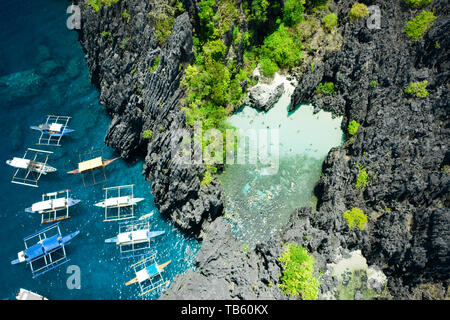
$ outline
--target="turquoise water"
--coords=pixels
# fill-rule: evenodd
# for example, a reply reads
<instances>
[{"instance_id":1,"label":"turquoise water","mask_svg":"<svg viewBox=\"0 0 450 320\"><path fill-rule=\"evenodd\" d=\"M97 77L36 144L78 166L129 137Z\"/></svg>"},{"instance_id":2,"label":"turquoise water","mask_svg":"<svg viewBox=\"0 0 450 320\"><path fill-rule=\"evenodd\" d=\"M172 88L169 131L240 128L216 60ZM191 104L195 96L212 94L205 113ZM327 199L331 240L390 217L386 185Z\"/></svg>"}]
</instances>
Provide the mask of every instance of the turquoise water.
<instances>
[{"instance_id":1,"label":"turquoise water","mask_svg":"<svg viewBox=\"0 0 450 320\"><path fill-rule=\"evenodd\" d=\"M103 222L103 210L92 205L104 197L102 188L116 185L135 184L134 196L147 198L134 210L137 216L148 213L155 208L150 190L152 186L142 177L142 162L137 160L129 162L118 160L106 168L107 182L85 188L80 176L64 174L69 170L75 169L78 161L78 153L94 148L104 147L104 158L115 157L114 151L104 145L103 141L110 119L98 101L98 91L90 84L88 70L81 47L77 41L77 33L66 28L66 9L70 2L58 0L1 0L0 5L0 58L2 62L0 66L0 123L3 133L0 137L1 156L0 163L0 196L1 200L0 223L0 298L13 299L20 288L31 290L52 299L139 299L137 286L124 287L124 283L134 277L128 267L133 261L120 259L117 247L103 243L105 239L115 236L118 230L118 222ZM23 237L42 229L39 216L24 213L24 208L40 200L41 194L70 188L74 197L83 201L71 210L71 219L60 222L63 235L76 230L82 231L67 248L70 262L33 280L29 268L22 264L12 266L10 262L23 247ZM165 269L165 277L170 280L190 267L199 246L198 242L186 238L156 212L150 222L153 230L163 230L167 233L156 241L154 248L158 251L158 262L164 262L170 259L172 263ZM15 156L22 156L27 147L54 151L49 160L49 165L56 167L59 172L42 177L38 189L9 183L15 169L6 165L5 161ZM47 114L72 115L70 126L77 131L62 139L62 147L39 147L35 145L40 134L28 128L44 121ZM81 289L68 289L66 283L68 276L66 270L69 265L79 265L81 273ZM145 297L151 299L157 299L157 294Z\"/></svg>"},{"instance_id":2,"label":"turquoise water","mask_svg":"<svg viewBox=\"0 0 450 320\"><path fill-rule=\"evenodd\" d=\"M313 107L309 105L301 105L292 113L287 112L293 87L285 84L285 91L274 107L267 112L259 112L249 106L244 106L229 119L229 123L237 129L278 130L279 143L278 152L272 149L272 160L277 159L279 163L271 168L274 174L266 175L269 165L236 164L225 166L224 173L220 176L225 196L225 216L233 226L233 231L237 238L249 245L254 245L268 239L283 228L295 208L306 206L315 207L314 187L320 177L323 162L330 149L341 144L343 140L343 133L340 128L342 117L332 117L331 113L322 111L317 114L313 114ZM271 144L267 139L267 145Z\"/></svg>"}]
</instances>

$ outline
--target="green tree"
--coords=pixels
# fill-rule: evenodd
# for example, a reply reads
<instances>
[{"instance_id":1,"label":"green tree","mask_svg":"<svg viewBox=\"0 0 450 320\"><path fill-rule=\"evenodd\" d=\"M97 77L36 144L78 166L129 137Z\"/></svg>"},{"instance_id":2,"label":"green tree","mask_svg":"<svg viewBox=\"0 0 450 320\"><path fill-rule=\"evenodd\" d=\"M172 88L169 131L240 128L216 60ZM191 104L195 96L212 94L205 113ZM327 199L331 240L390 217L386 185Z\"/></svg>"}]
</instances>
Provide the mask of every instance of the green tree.
<instances>
[{"instance_id":1,"label":"green tree","mask_svg":"<svg viewBox=\"0 0 450 320\"><path fill-rule=\"evenodd\" d=\"M348 133L353 136L355 134L356 134L360 125L357 121L353 120L349 123L348 128Z\"/></svg>"},{"instance_id":2,"label":"green tree","mask_svg":"<svg viewBox=\"0 0 450 320\"><path fill-rule=\"evenodd\" d=\"M350 210L344 212L343 216L345 220L346 220L348 224L350 229L357 227L361 230L364 228L367 222L367 217L364 213L362 209L355 207Z\"/></svg>"},{"instance_id":3,"label":"green tree","mask_svg":"<svg viewBox=\"0 0 450 320\"><path fill-rule=\"evenodd\" d=\"M404 0L410 7L415 8L422 8L426 6L432 2L432 0Z\"/></svg>"},{"instance_id":4,"label":"green tree","mask_svg":"<svg viewBox=\"0 0 450 320\"><path fill-rule=\"evenodd\" d=\"M328 31L331 31L338 23L338 16L333 13L331 13L327 15L322 19L322 23L324 24Z\"/></svg>"},{"instance_id":5,"label":"green tree","mask_svg":"<svg viewBox=\"0 0 450 320\"><path fill-rule=\"evenodd\" d=\"M349 17L350 21L358 20L359 19L369 16L369 14L368 7L364 4L356 2L357 3L354 3L350 11L349 12Z\"/></svg>"},{"instance_id":6,"label":"green tree","mask_svg":"<svg viewBox=\"0 0 450 320\"><path fill-rule=\"evenodd\" d=\"M427 82L428 84L427 80L423 80L425 81L417 82L413 82L408 85L407 89L405 89L405 93L409 94L414 95L417 97L424 98L428 96L429 94L427 90L426 91Z\"/></svg>"},{"instance_id":7,"label":"green tree","mask_svg":"<svg viewBox=\"0 0 450 320\"><path fill-rule=\"evenodd\" d=\"M433 24L433 22L436 18L432 12L428 11L422 11L412 20L408 21L403 31L414 41L416 41L423 37L423 36Z\"/></svg>"},{"instance_id":8,"label":"green tree","mask_svg":"<svg viewBox=\"0 0 450 320\"><path fill-rule=\"evenodd\" d=\"M304 8L305 0L286 0L284 6L284 10L283 21L286 25L290 26L294 24L299 21L303 20Z\"/></svg>"},{"instance_id":9,"label":"green tree","mask_svg":"<svg viewBox=\"0 0 450 320\"><path fill-rule=\"evenodd\" d=\"M315 261L314 257L308 253L308 251L303 247L292 244L288 244L283 253L279 256L279 261L282 265L283 270L280 279L279 288L288 296L295 297L300 295L303 300L314 300L318 298L320 281L315 275L314 269Z\"/></svg>"}]
</instances>

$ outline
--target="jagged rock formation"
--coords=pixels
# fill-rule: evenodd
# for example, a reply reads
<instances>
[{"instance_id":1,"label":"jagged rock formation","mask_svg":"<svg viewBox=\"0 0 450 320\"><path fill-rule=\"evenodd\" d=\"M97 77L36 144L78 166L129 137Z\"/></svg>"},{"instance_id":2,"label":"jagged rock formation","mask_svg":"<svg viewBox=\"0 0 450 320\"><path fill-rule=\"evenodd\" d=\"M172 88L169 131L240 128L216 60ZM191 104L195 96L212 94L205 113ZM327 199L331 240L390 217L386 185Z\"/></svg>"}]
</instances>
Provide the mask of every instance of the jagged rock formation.
<instances>
[{"instance_id":1,"label":"jagged rock formation","mask_svg":"<svg viewBox=\"0 0 450 320\"><path fill-rule=\"evenodd\" d=\"M259 84L253 87L249 91L249 102L251 106L259 110L263 111L267 111L271 109L281 96L284 91L284 87L283 83L275 87L265 84Z\"/></svg>"},{"instance_id":2,"label":"jagged rock formation","mask_svg":"<svg viewBox=\"0 0 450 320\"><path fill-rule=\"evenodd\" d=\"M161 214L169 218L186 233L200 238L203 224L211 221L222 212L223 204L222 192L216 178L209 185L201 187L199 178L205 170L204 165L178 166L171 157L171 133L185 129L185 118L179 100L185 92L179 86L183 71L183 65L192 61L192 25L187 11L176 17L171 34L161 47L154 31L153 22L148 14L153 8L153 2L134 0L124 0L109 7L102 6L98 14L88 6L81 5L82 27L79 33L80 42L83 46L93 82L100 89L100 101L112 116L112 121L105 138L105 143L117 149L124 159L134 155L146 155L143 173L152 184L152 192ZM146 130L151 130L152 134L150 141L142 136ZM125 9L131 14L128 22L122 15ZM151 73L151 67L156 66L156 70Z\"/></svg>"},{"instance_id":3,"label":"jagged rock formation","mask_svg":"<svg viewBox=\"0 0 450 320\"><path fill-rule=\"evenodd\" d=\"M412 297L406 290L400 289L402 284L413 287L423 282L443 281L443 287L447 286L450 272L448 245L450 238L449 184L450 178L443 168L449 163L448 145L449 137L448 122L449 88L448 55L449 39L445 35L450 28L450 19L445 1L434 1L430 8L435 8L438 18L423 40L413 43L402 31L405 24L413 15L403 2L397 4L366 1L367 5L376 4L380 6L382 17L382 27L378 30L371 30L367 28L364 20L346 23L343 30L344 44L342 48L302 78L292 98L292 105L311 100L317 110L325 109L344 116L343 125L345 131L350 121L355 120L361 124L357 134L341 148L330 153L323 167L325 177L319 182L318 189L320 196L318 209L326 212L332 210L343 212L344 208L359 207L371 215L368 231L370 236L359 240L357 244L370 262L385 266L383 271L389 276L391 293L396 297ZM427 80L430 95L424 99L407 96L404 91L410 82ZM354 185L358 171L355 166L358 161L367 169L371 178L368 186L363 190L355 190ZM333 81L337 89L337 95L317 95L316 89L320 82ZM338 6L340 21L344 21L351 4L346 2ZM440 43L441 49L434 48L436 43Z\"/></svg>"},{"instance_id":4,"label":"jagged rock formation","mask_svg":"<svg viewBox=\"0 0 450 320\"><path fill-rule=\"evenodd\" d=\"M448 122L449 88L448 55L450 18L444 1L433 1L438 18L423 40L413 44L401 30L412 15L405 3L384 3L364 1L367 5L379 4L382 14L382 29L369 31L364 20L349 23L347 16L353 1L343 1L332 6L338 14L344 39L342 49L331 54L302 76L292 99L292 107L302 102L312 102L317 111L324 109L344 116L343 128L346 132L348 122L355 120L361 123L358 133L342 147L331 150L323 166L324 176L317 185L318 213L302 209L294 213L289 224L281 234L267 243L260 244L251 253L243 254L237 245L231 245L232 255L224 243L232 243L232 238L212 234L206 239L195 263L197 267L195 273L190 272L176 278L171 288L162 298L172 298L185 296L202 297L203 291L195 289L204 287L216 278L220 279L221 290L214 289L214 298L281 298L276 286L281 270L278 261L282 243L293 242L302 245L313 252L320 270L325 270L341 247L351 249L360 248L370 264L378 265L388 277L389 298L402 299L443 298L447 295L450 270L448 246L450 242L449 175L444 166L449 164L448 144L449 138ZM341 214L352 207L361 207L369 216L368 228L351 232ZM429 97L423 99L407 97L403 92L410 81L428 80ZM370 183L364 190L358 190L354 187L357 174L357 161L370 172ZM320 82L333 81L337 89L337 95L322 95L315 93ZM336 280L325 273L320 290L322 296L336 285ZM249 274L257 274L257 280L247 281ZM435 49L435 43L440 43L440 49ZM376 80L376 89L370 84Z\"/></svg>"}]
</instances>

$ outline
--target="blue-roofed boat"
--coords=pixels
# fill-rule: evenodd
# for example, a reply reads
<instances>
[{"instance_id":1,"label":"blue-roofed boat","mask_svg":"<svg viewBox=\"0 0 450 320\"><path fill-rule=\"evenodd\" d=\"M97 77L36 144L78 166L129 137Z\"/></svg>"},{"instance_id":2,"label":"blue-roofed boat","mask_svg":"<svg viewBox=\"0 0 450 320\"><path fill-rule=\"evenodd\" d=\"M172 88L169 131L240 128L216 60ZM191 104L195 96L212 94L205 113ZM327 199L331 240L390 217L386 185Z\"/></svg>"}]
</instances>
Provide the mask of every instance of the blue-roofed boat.
<instances>
[{"instance_id":1,"label":"blue-roofed boat","mask_svg":"<svg viewBox=\"0 0 450 320\"><path fill-rule=\"evenodd\" d=\"M42 258L47 255L59 249L70 242L74 238L79 234L79 231L76 231L66 236L62 237L59 235L55 235L49 238L43 239L33 246L22 251L18 252L18 259L11 261L11 264L17 264L23 262L32 262Z\"/></svg>"},{"instance_id":2,"label":"blue-roofed boat","mask_svg":"<svg viewBox=\"0 0 450 320\"><path fill-rule=\"evenodd\" d=\"M166 266L171 263L171 260L168 261L160 265L156 263L150 265L140 270L136 273L136 277L126 283L126 286L139 282L142 282L151 278L161 273Z\"/></svg>"},{"instance_id":3,"label":"blue-roofed boat","mask_svg":"<svg viewBox=\"0 0 450 320\"><path fill-rule=\"evenodd\" d=\"M156 254L151 254L153 255L147 257L130 266L133 268L135 274L135 278L131 279L130 281L126 282L126 286L133 284L138 284L141 292L140 295L142 296L155 291L160 293L166 289L169 286L170 282L169 280L165 280L162 274L161 274L165 267L171 263L170 260L162 264L158 264L156 260Z\"/></svg>"},{"instance_id":4,"label":"blue-roofed boat","mask_svg":"<svg viewBox=\"0 0 450 320\"><path fill-rule=\"evenodd\" d=\"M18 258L11 261L12 265L18 264L24 262L30 265L32 273L34 278L63 264L69 261L66 255L65 246L81 232L77 231L73 232L65 236L62 236L59 227L59 222L53 225L24 238L25 250L18 252ZM33 265L36 261L38 265ZM29 246L30 242L33 245Z\"/></svg>"},{"instance_id":5,"label":"blue-roofed boat","mask_svg":"<svg viewBox=\"0 0 450 320\"><path fill-rule=\"evenodd\" d=\"M60 142L63 136L69 134L75 130L68 128L68 122L72 118L68 116L48 115L45 123L41 124L37 126L30 126L31 129L36 130L41 132L37 145L61 146Z\"/></svg>"}]
</instances>

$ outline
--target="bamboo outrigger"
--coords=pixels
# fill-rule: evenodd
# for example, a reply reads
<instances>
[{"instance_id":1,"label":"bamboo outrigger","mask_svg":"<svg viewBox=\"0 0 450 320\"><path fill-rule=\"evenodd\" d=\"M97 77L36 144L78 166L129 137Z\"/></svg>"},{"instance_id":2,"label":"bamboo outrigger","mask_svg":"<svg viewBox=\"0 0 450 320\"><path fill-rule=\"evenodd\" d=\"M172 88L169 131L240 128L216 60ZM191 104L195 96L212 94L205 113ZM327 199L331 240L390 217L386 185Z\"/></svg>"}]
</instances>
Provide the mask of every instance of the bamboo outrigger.
<instances>
[{"instance_id":1,"label":"bamboo outrigger","mask_svg":"<svg viewBox=\"0 0 450 320\"><path fill-rule=\"evenodd\" d=\"M170 282L169 280L165 281L161 273L167 265L168 265L172 262L170 260L160 265L157 264L156 259L156 254L154 254L130 266L134 271L136 277L131 280L125 283L126 286L137 283L139 286L141 292L140 294L141 296L149 293L155 290L162 292L166 288L167 288Z\"/></svg>"},{"instance_id":2,"label":"bamboo outrigger","mask_svg":"<svg viewBox=\"0 0 450 320\"><path fill-rule=\"evenodd\" d=\"M6 163L11 166L17 169L14 174L11 181L12 183L35 187L38 187L38 182L41 176L53 172L57 171L57 169L51 166L47 165L48 158L52 152L47 151L28 148L22 158L15 157L11 160L7 160ZM27 158L28 153L32 153L31 157ZM23 171L23 175L19 173Z\"/></svg>"}]
</instances>

